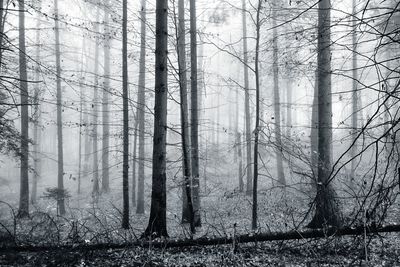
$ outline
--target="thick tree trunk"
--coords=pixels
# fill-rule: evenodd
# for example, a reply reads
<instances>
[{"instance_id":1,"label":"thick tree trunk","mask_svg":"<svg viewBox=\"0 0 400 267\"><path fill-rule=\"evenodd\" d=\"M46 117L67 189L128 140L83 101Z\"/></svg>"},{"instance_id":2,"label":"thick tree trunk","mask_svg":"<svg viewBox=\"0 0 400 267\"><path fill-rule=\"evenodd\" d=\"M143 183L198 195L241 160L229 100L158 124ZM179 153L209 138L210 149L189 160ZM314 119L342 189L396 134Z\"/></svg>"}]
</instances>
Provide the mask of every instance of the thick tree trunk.
<instances>
[{"instance_id":1,"label":"thick tree trunk","mask_svg":"<svg viewBox=\"0 0 400 267\"><path fill-rule=\"evenodd\" d=\"M279 80L278 54L278 37L276 23L276 9L278 5L274 4L272 13L273 35L273 69L274 105L275 129L275 137L277 149L276 152L277 174L279 183L283 186L287 185L286 184L285 176L283 168L282 151L281 125L281 114L280 103Z\"/></svg>"},{"instance_id":2,"label":"thick tree trunk","mask_svg":"<svg viewBox=\"0 0 400 267\"><path fill-rule=\"evenodd\" d=\"M313 189L316 189L318 178L318 120L319 122L318 115L318 71L315 71L315 78L314 93L312 106L311 129L310 138L311 144L310 151L311 155L310 159L311 161L312 179L311 184Z\"/></svg>"},{"instance_id":3,"label":"thick tree trunk","mask_svg":"<svg viewBox=\"0 0 400 267\"><path fill-rule=\"evenodd\" d=\"M144 214L144 190L145 168L145 115L146 101L145 103L146 71L145 67L146 61L146 0L142 0L141 7L140 15L141 19L141 42L140 47L139 70L139 77L138 96L137 117L139 129L138 130L139 135L138 138L139 147L138 160L138 195L137 202L136 213L140 214Z\"/></svg>"},{"instance_id":4,"label":"thick tree trunk","mask_svg":"<svg viewBox=\"0 0 400 267\"><path fill-rule=\"evenodd\" d=\"M167 81L168 32L168 0L158 0L156 3L156 49L155 56L156 60L155 65L155 95L154 118L153 154L152 186L151 207L149 222L147 227L143 236L148 237L164 237L168 236L167 230L166 211L166 140L167 118L167 96L168 92Z\"/></svg>"},{"instance_id":5,"label":"thick tree trunk","mask_svg":"<svg viewBox=\"0 0 400 267\"><path fill-rule=\"evenodd\" d=\"M123 93L122 97L123 101L123 189L123 207L122 228L129 229L129 169L129 125L128 102L128 65L127 42L127 0L123 0L123 8L122 31L122 63L123 67L122 71L123 85L122 87Z\"/></svg>"},{"instance_id":6,"label":"thick tree trunk","mask_svg":"<svg viewBox=\"0 0 400 267\"><path fill-rule=\"evenodd\" d=\"M103 107L102 114L103 135L102 146L102 192L106 193L110 191L109 182L109 144L110 134L109 103L110 81L110 56L111 36L109 22L110 24L110 16L109 11L110 5L110 1L106 0L104 3L104 67L104 82L102 106Z\"/></svg>"},{"instance_id":7,"label":"thick tree trunk","mask_svg":"<svg viewBox=\"0 0 400 267\"><path fill-rule=\"evenodd\" d=\"M18 215L21 217L25 217L29 215L29 176L28 172L29 162L29 124L28 103L29 95L27 79L26 51L25 46L25 5L24 0L19 0L19 10L20 8L19 17L19 61L20 83L21 112L21 143L20 158L21 162L20 173L20 198Z\"/></svg>"},{"instance_id":8,"label":"thick tree trunk","mask_svg":"<svg viewBox=\"0 0 400 267\"><path fill-rule=\"evenodd\" d=\"M37 65L35 69L35 80L37 83L34 90L34 113L32 117L34 126L33 131L33 140L34 144L33 151L34 170L31 191L31 202L32 204L36 203L37 195L37 186L38 180L40 176L40 159L39 155L40 145L41 140L40 139L41 135L40 134L39 122L40 118L40 108L39 104L40 90L40 82L39 84L40 76L39 65ZM36 19L36 40L35 59L37 63L40 62L40 14L38 11ZM41 1L38 1L39 8L38 6L39 12L41 9ZM3 7L2 3L0 3L0 7ZM0 18L3 16L0 14ZM0 42L0 48L1 46L1 40ZM1 26L1 20L0 23Z\"/></svg>"},{"instance_id":9,"label":"thick tree trunk","mask_svg":"<svg viewBox=\"0 0 400 267\"><path fill-rule=\"evenodd\" d=\"M93 167L92 165L93 171L93 185L92 196L96 202L99 192L99 179L98 156L98 115L99 95L98 91L99 81L99 41L97 36L95 39L94 72L95 77L94 78L94 93L92 105L94 109L93 112ZM96 15L95 28L94 30L96 34L99 33L99 13L100 11L98 7L96 7Z\"/></svg>"},{"instance_id":10,"label":"thick tree trunk","mask_svg":"<svg viewBox=\"0 0 400 267\"><path fill-rule=\"evenodd\" d=\"M190 34L191 64L191 133L191 148L192 184L192 195L193 199L194 219L194 224L197 228L201 226L200 206L200 198L199 161L199 153L198 130L199 125L198 116L199 111L198 104L197 76L197 29L196 4L195 0L190 0Z\"/></svg>"},{"instance_id":11,"label":"thick tree trunk","mask_svg":"<svg viewBox=\"0 0 400 267\"><path fill-rule=\"evenodd\" d=\"M246 194L251 196L252 192L252 174L251 153L251 131L250 126L251 128L250 117L250 98L249 85L248 62L248 58L247 37L246 6L245 0L242 0L242 14L243 48L244 75L245 105L245 131L246 153Z\"/></svg>"},{"instance_id":12,"label":"thick tree trunk","mask_svg":"<svg viewBox=\"0 0 400 267\"><path fill-rule=\"evenodd\" d=\"M257 9L256 22L256 36L255 59L255 76L256 82L255 80L256 90L256 103L254 139L254 154L253 159L254 163L253 176L253 188L252 219L252 228L253 230L257 229L257 220L258 214L257 212L258 206L257 202L258 198L257 192L258 188L258 149L260 121L260 93L259 70L259 54L260 32L260 15L262 4L262 0L259 0Z\"/></svg>"},{"instance_id":13,"label":"thick tree trunk","mask_svg":"<svg viewBox=\"0 0 400 267\"><path fill-rule=\"evenodd\" d=\"M63 134L62 111L62 99L61 76L60 41L59 32L58 9L58 0L54 0L55 24L55 43L56 65L57 103L57 133L58 141L57 145L58 149L58 188L61 193L64 188L64 178L63 180L64 172L63 147ZM58 197L58 208L61 215L65 215L65 201L63 197Z\"/></svg>"},{"instance_id":14,"label":"thick tree trunk","mask_svg":"<svg viewBox=\"0 0 400 267\"><path fill-rule=\"evenodd\" d=\"M335 199L336 195L331 182L330 176L332 165L332 104L331 85L331 77L330 22L330 16L331 4L330 0L322 0L319 2L318 19L318 61L317 65L318 77L318 112L319 116L318 121L319 128L318 135L318 153L319 157L318 168L318 184L316 200L316 208L313 220L309 223L309 227L316 228L321 228L330 225L338 228L341 224L338 204Z\"/></svg>"}]
</instances>

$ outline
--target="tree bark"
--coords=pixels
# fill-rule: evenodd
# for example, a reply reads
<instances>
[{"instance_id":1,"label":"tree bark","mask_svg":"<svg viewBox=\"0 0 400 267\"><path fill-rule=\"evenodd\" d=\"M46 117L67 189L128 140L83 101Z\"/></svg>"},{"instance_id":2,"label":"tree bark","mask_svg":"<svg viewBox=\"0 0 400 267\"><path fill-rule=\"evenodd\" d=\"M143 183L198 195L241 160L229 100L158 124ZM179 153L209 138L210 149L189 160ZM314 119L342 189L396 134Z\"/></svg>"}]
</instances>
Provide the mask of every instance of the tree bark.
<instances>
[{"instance_id":1,"label":"tree bark","mask_svg":"<svg viewBox=\"0 0 400 267\"><path fill-rule=\"evenodd\" d=\"M245 132L246 152L247 156L246 157L246 174L247 172L246 179L246 194L251 196L252 192L252 184L251 149L251 131L250 126L251 128L250 117L250 98L249 85L248 62L247 34L246 9L246 4L245 0L242 0L242 14L243 50L244 83L245 97Z\"/></svg>"},{"instance_id":2,"label":"tree bark","mask_svg":"<svg viewBox=\"0 0 400 267\"><path fill-rule=\"evenodd\" d=\"M199 153L198 130L199 125L198 116L199 111L198 104L197 71L197 25L196 8L196 4L195 0L190 0L190 33L191 65L191 135L191 148L192 184L192 188L191 188L193 200L194 218L194 224L197 228L201 226L200 206L200 198L199 161Z\"/></svg>"},{"instance_id":3,"label":"tree bark","mask_svg":"<svg viewBox=\"0 0 400 267\"><path fill-rule=\"evenodd\" d=\"M136 117L134 124L134 136L133 147L132 166L132 180L131 193L131 197L132 207L135 207L137 203L136 198L136 178L137 178L136 174L137 156L136 158L137 152L138 127L138 123L137 114Z\"/></svg>"},{"instance_id":4,"label":"tree bark","mask_svg":"<svg viewBox=\"0 0 400 267\"><path fill-rule=\"evenodd\" d=\"M61 193L64 189L64 178L63 180L64 172L63 144L63 133L62 110L62 99L61 76L60 41L59 31L58 10L58 0L54 0L55 24L55 43L56 65L56 70L57 104L57 134L58 140L57 144L58 150L58 188ZM65 201L63 197L58 197L58 209L61 215L65 215Z\"/></svg>"},{"instance_id":5,"label":"tree bark","mask_svg":"<svg viewBox=\"0 0 400 267\"><path fill-rule=\"evenodd\" d=\"M145 113L146 103L145 94L146 80L145 82L146 74L146 68L145 70L146 59L146 0L142 0L141 7L140 15L141 19L141 42L140 47L139 70L139 80L138 95L137 118L139 126L138 132L139 134L138 140L139 141L138 168L138 197L137 202L136 213L140 214L144 214L144 190L145 168Z\"/></svg>"},{"instance_id":6,"label":"tree bark","mask_svg":"<svg viewBox=\"0 0 400 267\"><path fill-rule=\"evenodd\" d=\"M19 10L20 8L19 17L19 62L20 88L21 110L21 142L20 159L21 163L20 172L20 198L18 215L21 217L25 217L29 215L29 176L28 172L29 162L29 124L28 103L29 95L27 79L26 49L25 46L25 5L24 0L19 0Z\"/></svg>"},{"instance_id":7,"label":"tree bark","mask_svg":"<svg viewBox=\"0 0 400 267\"><path fill-rule=\"evenodd\" d=\"M311 182L312 188L316 190L318 179L318 128L319 130L318 123L319 119L317 118L319 117L318 112L318 71L315 71L315 78L314 93L312 106L311 129L310 137L311 141L310 154L311 152L311 164L312 176L313 180Z\"/></svg>"},{"instance_id":8,"label":"tree bark","mask_svg":"<svg viewBox=\"0 0 400 267\"><path fill-rule=\"evenodd\" d=\"M123 102L123 189L123 207L122 228L129 229L129 173L128 175L129 167L129 125L128 102L128 65L127 42L127 0L123 0L123 5L122 34L123 34L122 41L122 62L123 66L122 73L123 82L122 86L123 92L122 98Z\"/></svg>"},{"instance_id":9,"label":"tree bark","mask_svg":"<svg viewBox=\"0 0 400 267\"><path fill-rule=\"evenodd\" d=\"M318 154L319 158L318 165L318 185L316 199L316 207L313 219L308 225L312 228L321 228L328 225L339 227L341 223L338 204L335 199L336 195L331 182L330 176L332 165L332 104L331 85L331 67L330 16L331 4L330 0L322 0L319 2L318 13L318 60L317 64L318 78L318 112L319 116L318 121L319 128L318 135Z\"/></svg>"},{"instance_id":10,"label":"tree bark","mask_svg":"<svg viewBox=\"0 0 400 267\"><path fill-rule=\"evenodd\" d=\"M103 135L102 146L102 192L107 194L110 190L109 181L109 150L110 128L109 103L110 81L110 58L111 36L109 22L110 24L110 16L109 11L110 5L110 1L106 0L104 3L104 68L104 82L102 106L103 107L102 114Z\"/></svg>"},{"instance_id":11,"label":"tree bark","mask_svg":"<svg viewBox=\"0 0 400 267\"><path fill-rule=\"evenodd\" d=\"M166 140L167 118L167 96L168 92L167 79L168 33L168 0L158 0L156 3L156 40L155 63L155 95L154 118L153 154L152 183L151 208L149 222L147 227L143 235L145 237L164 237L168 236L167 230L166 211Z\"/></svg>"}]
</instances>

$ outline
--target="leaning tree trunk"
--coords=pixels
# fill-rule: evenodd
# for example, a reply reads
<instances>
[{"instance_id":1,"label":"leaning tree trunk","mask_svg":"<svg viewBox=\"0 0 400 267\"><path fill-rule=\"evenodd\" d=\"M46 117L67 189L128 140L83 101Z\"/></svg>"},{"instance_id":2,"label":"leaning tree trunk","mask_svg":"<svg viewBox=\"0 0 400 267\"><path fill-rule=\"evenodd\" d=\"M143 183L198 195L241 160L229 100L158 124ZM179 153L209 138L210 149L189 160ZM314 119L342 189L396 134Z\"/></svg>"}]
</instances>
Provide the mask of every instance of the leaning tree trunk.
<instances>
[{"instance_id":1,"label":"leaning tree trunk","mask_svg":"<svg viewBox=\"0 0 400 267\"><path fill-rule=\"evenodd\" d=\"M338 204L335 199L335 192L331 182L330 176L332 165L332 105L331 82L331 67L330 16L331 4L330 0L322 0L319 2L318 17L318 60L317 64L318 78L318 112L319 116L318 121L319 128L318 135L318 154L319 158L318 165L318 179L316 201L316 208L313 219L308 226L312 228L321 228L327 225L338 227L341 223Z\"/></svg>"},{"instance_id":2,"label":"leaning tree trunk","mask_svg":"<svg viewBox=\"0 0 400 267\"><path fill-rule=\"evenodd\" d=\"M145 82L146 70L145 66L146 64L146 0L142 0L142 5L140 13L141 19L141 42L140 47L139 70L138 102L136 119L138 120L138 144L139 148L138 155L138 191L136 213L140 214L144 214L144 190L145 168L145 108L146 110L145 94L146 80Z\"/></svg>"},{"instance_id":3,"label":"leaning tree trunk","mask_svg":"<svg viewBox=\"0 0 400 267\"><path fill-rule=\"evenodd\" d=\"M122 61L123 67L122 71L123 87L123 92L122 96L123 102L123 207L122 228L127 229L129 228L129 173L128 175L129 167L129 125L128 102L128 65L127 42L127 0L123 0L123 8L122 31L123 36L122 39Z\"/></svg>"},{"instance_id":4,"label":"leaning tree trunk","mask_svg":"<svg viewBox=\"0 0 400 267\"><path fill-rule=\"evenodd\" d=\"M164 237L168 236L167 230L166 211L166 151L167 107L167 96L168 92L167 81L167 61L168 53L167 49L168 39L168 0L158 0L156 3L156 30L155 71L155 95L154 118L153 154L152 181L151 210L148 225L143 235L149 237Z\"/></svg>"},{"instance_id":5,"label":"leaning tree trunk","mask_svg":"<svg viewBox=\"0 0 400 267\"><path fill-rule=\"evenodd\" d=\"M29 160L29 122L28 105L29 101L27 77L27 71L25 41L25 5L24 0L19 0L19 10L20 8L19 17L19 61L20 83L21 112L21 141L20 158L21 162L20 171L20 198L18 215L21 217L25 217L29 215L29 176L28 172Z\"/></svg>"},{"instance_id":6,"label":"leaning tree trunk","mask_svg":"<svg viewBox=\"0 0 400 267\"><path fill-rule=\"evenodd\" d=\"M37 195L37 186L38 180L40 176L40 159L39 155L40 145L41 140L40 130L39 126L40 114L39 98L40 94L40 82L39 84L40 76L39 66L40 58L40 21L41 1L38 1L38 6L39 4L36 20L36 41L35 39L36 45L35 58L37 65L35 69L35 80L37 83L34 90L34 108L33 121L34 125L33 134L33 140L34 144L33 151L34 169L32 185L31 190L31 202L32 204L36 203ZM0 8L3 6L1 2ZM0 14L0 18L3 16ZM0 48L1 46L1 40L0 42ZM1 26L1 20L0 23Z\"/></svg>"},{"instance_id":7,"label":"leaning tree trunk","mask_svg":"<svg viewBox=\"0 0 400 267\"><path fill-rule=\"evenodd\" d=\"M251 196L252 192L252 182L251 151L251 141L250 105L249 79L248 68L248 58L247 37L246 6L245 0L242 0L242 13L243 49L244 76L245 106L245 131L246 153L246 163L247 161L246 170L246 194Z\"/></svg>"},{"instance_id":8,"label":"leaning tree trunk","mask_svg":"<svg viewBox=\"0 0 400 267\"><path fill-rule=\"evenodd\" d=\"M199 169L199 153L198 130L199 125L198 116L199 113L198 104L197 71L197 31L196 4L195 0L190 0L190 39L191 61L191 77L190 75L191 83L191 149L192 185L193 208L194 210L194 225L197 227L201 226L200 207L200 197L199 190L200 192Z\"/></svg>"},{"instance_id":9,"label":"leaning tree trunk","mask_svg":"<svg viewBox=\"0 0 400 267\"><path fill-rule=\"evenodd\" d=\"M92 105L94 109L93 112L93 167L93 185L92 194L96 202L99 192L99 179L98 156L98 141L97 143L98 135L98 112L99 98L98 94L99 86L99 40L96 36L95 42L94 71L94 88L93 103ZM100 8L96 7L96 15L95 28L94 30L97 35L99 32L99 9Z\"/></svg>"},{"instance_id":10,"label":"leaning tree trunk","mask_svg":"<svg viewBox=\"0 0 400 267\"><path fill-rule=\"evenodd\" d=\"M194 212L192 200L191 178L191 171L189 134L188 111L186 65L186 52L185 45L186 47L185 36L185 14L184 0L178 0L178 22L177 43L177 47L179 75L180 101L181 134L183 158L183 177L184 175L182 190L183 196L182 219L182 223L190 222L191 233L195 233L194 220Z\"/></svg>"},{"instance_id":11,"label":"leaning tree trunk","mask_svg":"<svg viewBox=\"0 0 400 267\"><path fill-rule=\"evenodd\" d=\"M57 104L57 133L58 141L57 145L58 149L58 189L60 193L64 191L64 183L63 179L64 173L63 148L63 135L62 112L62 99L61 76L61 70L60 47L59 27L58 14L58 0L54 0L55 24L55 43L56 65L56 70ZM61 215L65 215L65 202L64 197L58 197L58 208Z\"/></svg>"},{"instance_id":12,"label":"leaning tree trunk","mask_svg":"<svg viewBox=\"0 0 400 267\"><path fill-rule=\"evenodd\" d=\"M102 113L103 136L102 145L102 192L107 194L110 190L109 181L109 150L110 128L109 103L110 81L110 56L111 36L109 22L110 24L110 16L109 11L110 5L110 1L106 0L104 4L104 68L104 83L102 105L103 108Z\"/></svg>"},{"instance_id":13,"label":"leaning tree trunk","mask_svg":"<svg viewBox=\"0 0 400 267\"><path fill-rule=\"evenodd\" d=\"M279 82L278 51L278 38L276 22L276 9L278 5L274 4L272 13L273 35L273 78L274 106L275 128L275 135L277 151L276 152L276 158L278 179L279 183L283 186L287 185L286 184L285 176L283 168L282 151L281 125L281 118L280 101Z\"/></svg>"}]
</instances>

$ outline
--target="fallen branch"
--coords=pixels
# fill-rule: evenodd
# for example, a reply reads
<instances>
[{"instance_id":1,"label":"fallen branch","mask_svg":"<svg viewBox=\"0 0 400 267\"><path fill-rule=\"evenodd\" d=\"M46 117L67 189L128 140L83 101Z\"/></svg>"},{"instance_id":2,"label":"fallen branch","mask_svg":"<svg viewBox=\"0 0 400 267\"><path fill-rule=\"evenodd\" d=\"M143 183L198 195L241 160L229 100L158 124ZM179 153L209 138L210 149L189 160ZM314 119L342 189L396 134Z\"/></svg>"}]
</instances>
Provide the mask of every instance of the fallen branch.
<instances>
[{"instance_id":1,"label":"fallen branch","mask_svg":"<svg viewBox=\"0 0 400 267\"><path fill-rule=\"evenodd\" d=\"M152 241L138 240L133 242L119 243L82 244L53 246L10 246L0 247L0 253L13 252L37 252L61 250L72 251L84 251L110 249L127 249L133 247L174 248L196 246L225 245L232 244L234 240L230 237L212 238L203 237L196 239L174 240L168 239L164 241ZM348 227L337 229L332 228L320 229L309 229L301 231L280 232L274 233L252 234L240 235L236 236L235 241L237 243L262 242L269 241L295 240L344 236L354 235L383 233L394 232L400 232L400 225L386 225L388 226L377 227L373 226L365 228L362 226L354 228Z\"/></svg>"}]
</instances>

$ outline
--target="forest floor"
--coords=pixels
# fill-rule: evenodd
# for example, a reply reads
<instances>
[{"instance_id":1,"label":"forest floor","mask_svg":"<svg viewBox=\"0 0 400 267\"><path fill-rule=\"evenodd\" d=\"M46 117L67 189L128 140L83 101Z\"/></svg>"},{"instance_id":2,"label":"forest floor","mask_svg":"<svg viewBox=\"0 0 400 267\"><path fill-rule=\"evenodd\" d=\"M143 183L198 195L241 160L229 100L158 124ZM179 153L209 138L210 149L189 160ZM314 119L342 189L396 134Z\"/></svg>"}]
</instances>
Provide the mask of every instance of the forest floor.
<instances>
[{"instance_id":1,"label":"forest floor","mask_svg":"<svg viewBox=\"0 0 400 267\"><path fill-rule=\"evenodd\" d=\"M388 234L381 237L367 238L368 245L366 251L364 244L365 239L361 237L352 237L332 238L328 240L310 240L257 243L243 244L239 246L237 251L233 252L232 246L228 245L197 247L161 249L133 247L122 249L108 249L88 251L73 251L59 250L38 252L0 253L0 266L198 266L286 266L305 266L309 267L314 266L400 266L400 246L398 245L400 238L400 234ZM367 261L365 254L367 250Z\"/></svg>"}]
</instances>

